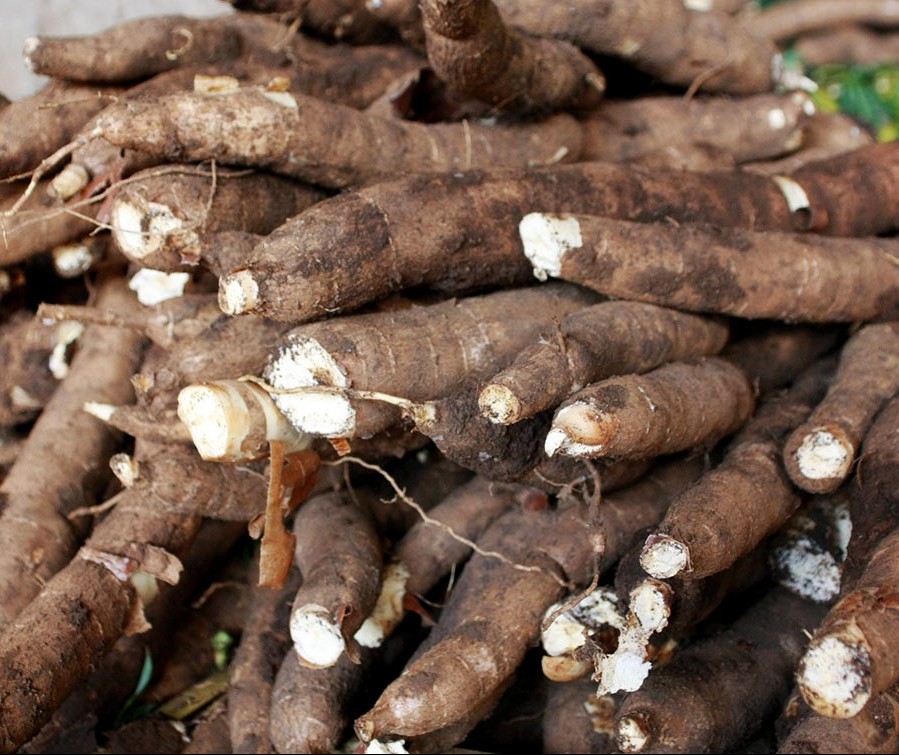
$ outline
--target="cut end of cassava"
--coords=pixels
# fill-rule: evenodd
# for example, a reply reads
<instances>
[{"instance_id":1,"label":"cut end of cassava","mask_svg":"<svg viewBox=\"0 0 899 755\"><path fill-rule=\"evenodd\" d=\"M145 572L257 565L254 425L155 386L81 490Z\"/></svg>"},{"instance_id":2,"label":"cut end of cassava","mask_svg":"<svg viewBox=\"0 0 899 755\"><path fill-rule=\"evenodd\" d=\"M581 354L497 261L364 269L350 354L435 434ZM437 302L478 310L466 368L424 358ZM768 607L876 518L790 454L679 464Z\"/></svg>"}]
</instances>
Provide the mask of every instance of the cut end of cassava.
<instances>
[{"instance_id":1,"label":"cut end of cassava","mask_svg":"<svg viewBox=\"0 0 899 755\"><path fill-rule=\"evenodd\" d=\"M75 278L90 270L98 258L94 248L86 243L72 243L55 247L52 251L54 269L59 276L66 279Z\"/></svg>"},{"instance_id":2,"label":"cut end of cassava","mask_svg":"<svg viewBox=\"0 0 899 755\"><path fill-rule=\"evenodd\" d=\"M178 398L178 416L187 427L200 456L207 461L244 461L259 458L266 452L269 441L279 441L285 444L285 452L290 453L307 448L310 442L309 436L296 430L286 419L263 389L253 383L236 381L218 381L209 383L190 385L180 391Z\"/></svg>"},{"instance_id":3,"label":"cut end of cassava","mask_svg":"<svg viewBox=\"0 0 899 755\"><path fill-rule=\"evenodd\" d=\"M841 481L848 475L854 456L854 450L847 438L838 436L833 432L825 428L816 428L806 434L795 452L796 469L802 476L812 481L834 480Z\"/></svg>"},{"instance_id":4,"label":"cut end of cassava","mask_svg":"<svg viewBox=\"0 0 899 755\"><path fill-rule=\"evenodd\" d=\"M402 755L409 752L405 746L405 740L401 739L383 742L378 739L372 739L365 748L364 753L368 754L387 755Z\"/></svg>"},{"instance_id":5,"label":"cut end of cassava","mask_svg":"<svg viewBox=\"0 0 899 755\"><path fill-rule=\"evenodd\" d=\"M568 249L581 247L583 243L579 222L575 217L537 213L529 213L520 221L519 230L525 254L533 266L535 277L544 282L549 277L557 277L561 276L562 260Z\"/></svg>"},{"instance_id":6,"label":"cut end of cassava","mask_svg":"<svg viewBox=\"0 0 899 755\"><path fill-rule=\"evenodd\" d=\"M90 179L90 175L85 167L76 163L69 163L50 181L48 188L48 194L53 197L65 201L72 197L87 186Z\"/></svg>"},{"instance_id":7,"label":"cut end of cassava","mask_svg":"<svg viewBox=\"0 0 899 755\"><path fill-rule=\"evenodd\" d=\"M553 682L566 683L580 679L592 673L594 668L592 663L577 659L569 655L555 656L545 655L541 660L541 669L545 677Z\"/></svg>"},{"instance_id":8,"label":"cut end of cassava","mask_svg":"<svg viewBox=\"0 0 899 755\"><path fill-rule=\"evenodd\" d=\"M265 378L277 391L272 395L276 405L294 427L304 432L332 437L345 437L354 435L355 425L355 410L349 398L334 387L340 388L347 387L347 378L340 366L327 350L314 338L297 338L289 340L265 370ZM319 386L321 390L311 390Z\"/></svg>"},{"instance_id":9,"label":"cut end of cassava","mask_svg":"<svg viewBox=\"0 0 899 755\"><path fill-rule=\"evenodd\" d=\"M198 248L199 240L196 233L185 228L185 222L176 216L169 205L153 202L137 204L125 198L114 202L111 212L112 231L115 242L125 256L136 261L142 260L148 256L163 250L171 237L177 234L178 238L177 244L184 256L188 256Z\"/></svg>"},{"instance_id":10,"label":"cut end of cassava","mask_svg":"<svg viewBox=\"0 0 899 755\"><path fill-rule=\"evenodd\" d=\"M637 753L642 752L649 746L651 739L649 728L640 714L633 714L619 718L616 727L616 739L618 747L624 753Z\"/></svg>"},{"instance_id":11,"label":"cut end of cassava","mask_svg":"<svg viewBox=\"0 0 899 755\"><path fill-rule=\"evenodd\" d=\"M577 457L592 457L601 455L612 431L608 420L608 416L601 412L597 412L591 405L585 402L575 402L558 410L553 420L552 426L545 441L545 450L548 455L560 454Z\"/></svg>"},{"instance_id":12,"label":"cut end of cassava","mask_svg":"<svg viewBox=\"0 0 899 755\"><path fill-rule=\"evenodd\" d=\"M185 272L168 272L147 268L142 268L135 273L129 281L128 287L135 292L140 303L146 306L153 306L162 302L182 296L190 280L190 274Z\"/></svg>"},{"instance_id":13,"label":"cut end of cassava","mask_svg":"<svg viewBox=\"0 0 899 755\"><path fill-rule=\"evenodd\" d=\"M646 660L645 652L635 649L622 649L619 645L619 649L612 654L603 658L599 688L599 694L609 694L621 691L630 692L640 689L651 669L652 664Z\"/></svg>"},{"instance_id":14,"label":"cut end of cassava","mask_svg":"<svg viewBox=\"0 0 899 755\"><path fill-rule=\"evenodd\" d=\"M223 313L231 316L253 312L259 304L259 290L258 283L250 272L245 270L229 274L222 277L219 282L218 303Z\"/></svg>"},{"instance_id":15,"label":"cut end of cassava","mask_svg":"<svg viewBox=\"0 0 899 755\"><path fill-rule=\"evenodd\" d=\"M40 37L34 36L30 36L25 39L22 52L24 63L27 68L30 72L35 73L35 67L33 59L34 54L37 52L41 45Z\"/></svg>"},{"instance_id":16,"label":"cut end of cassava","mask_svg":"<svg viewBox=\"0 0 899 755\"><path fill-rule=\"evenodd\" d=\"M804 699L815 711L824 716L843 719L856 715L868 702L872 693L872 680L870 651L860 638L836 635L826 635L810 644L801 662L797 678L799 687Z\"/></svg>"},{"instance_id":17,"label":"cut end of cassava","mask_svg":"<svg viewBox=\"0 0 899 755\"><path fill-rule=\"evenodd\" d=\"M649 575L658 579L668 579L690 569L690 553L687 545L669 536L653 534L648 537L640 556L640 563L642 567Z\"/></svg>"},{"instance_id":18,"label":"cut end of cassava","mask_svg":"<svg viewBox=\"0 0 899 755\"><path fill-rule=\"evenodd\" d=\"M833 555L821 545L808 536L802 536L774 546L771 553L770 560L772 575L776 582L792 592L810 601L825 604L836 598L840 590L841 578L841 567Z\"/></svg>"},{"instance_id":19,"label":"cut end of cassava","mask_svg":"<svg viewBox=\"0 0 899 755\"><path fill-rule=\"evenodd\" d=\"M479 408L483 416L495 424L512 424L521 419L521 404L519 400L509 388L498 384L489 384L481 390L478 398Z\"/></svg>"},{"instance_id":20,"label":"cut end of cassava","mask_svg":"<svg viewBox=\"0 0 899 755\"><path fill-rule=\"evenodd\" d=\"M290 619L290 631L294 647L302 664L314 668L327 668L333 666L339 659L346 648L346 644L338 626L334 622L328 609L316 604L308 604L294 611Z\"/></svg>"},{"instance_id":21,"label":"cut end of cassava","mask_svg":"<svg viewBox=\"0 0 899 755\"><path fill-rule=\"evenodd\" d=\"M399 624L405 616L404 600L407 590L407 584L411 575L407 566L401 562L394 562L387 565L384 570L381 589L375 608L354 636L355 641L363 647L378 648Z\"/></svg>"},{"instance_id":22,"label":"cut end of cassava","mask_svg":"<svg viewBox=\"0 0 899 755\"><path fill-rule=\"evenodd\" d=\"M629 598L629 611L637 620L641 630L648 636L662 631L668 624L671 613L671 604L673 597L673 590L668 584L652 579L639 583L631 592Z\"/></svg>"}]
</instances>

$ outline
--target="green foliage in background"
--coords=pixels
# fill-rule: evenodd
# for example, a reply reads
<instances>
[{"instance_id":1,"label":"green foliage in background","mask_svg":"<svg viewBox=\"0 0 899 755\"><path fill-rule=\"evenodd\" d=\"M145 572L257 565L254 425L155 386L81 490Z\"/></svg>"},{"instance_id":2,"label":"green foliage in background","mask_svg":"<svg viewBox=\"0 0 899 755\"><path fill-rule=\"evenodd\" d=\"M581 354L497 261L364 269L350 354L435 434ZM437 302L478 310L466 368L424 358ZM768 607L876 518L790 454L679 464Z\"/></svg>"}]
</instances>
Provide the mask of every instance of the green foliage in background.
<instances>
[{"instance_id":1,"label":"green foliage in background","mask_svg":"<svg viewBox=\"0 0 899 755\"><path fill-rule=\"evenodd\" d=\"M849 114L870 125L879 141L893 141L899 136L899 64L862 65L828 64L808 69L806 75L818 85L818 90L811 94L819 110L829 112L839 111Z\"/></svg>"},{"instance_id":2,"label":"green foliage in background","mask_svg":"<svg viewBox=\"0 0 899 755\"><path fill-rule=\"evenodd\" d=\"M862 65L843 63L835 63L811 67L805 64L789 47L785 52L785 64L803 74L819 87L811 95L817 107L824 112L843 112L868 125L879 141L891 141L899 138L899 61L874 65ZM792 0L754 0L760 8L787 2Z\"/></svg>"}]
</instances>

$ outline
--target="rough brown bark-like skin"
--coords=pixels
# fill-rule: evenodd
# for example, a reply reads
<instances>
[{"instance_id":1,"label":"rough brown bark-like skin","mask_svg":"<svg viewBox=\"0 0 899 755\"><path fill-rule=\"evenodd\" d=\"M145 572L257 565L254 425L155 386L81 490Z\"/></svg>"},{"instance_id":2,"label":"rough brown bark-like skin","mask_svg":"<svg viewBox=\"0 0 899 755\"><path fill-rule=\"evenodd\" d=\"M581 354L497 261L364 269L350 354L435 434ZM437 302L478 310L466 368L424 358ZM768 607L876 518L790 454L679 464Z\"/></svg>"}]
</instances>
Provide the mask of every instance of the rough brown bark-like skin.
<instances>
[{"instance_id":1,"label":"rough brown bark-like skin","mask_svg":"<svg viewBox=\"0 0 899 755\"><path fill-rule=\"evenodd\" d=\"M221 164L263 168L329 188L358 186L412 173L455 171L491 167L527 167L577 159L581 145L580 127L571 115L557 114L541 122L491 126L477 123L427 124L387 119L297 93L289 95L294 101L274 102L260 88L244 87L225 94L186 93L161 97L154 102L128 102L106 110L100 124L105 139L121 147L137 149L167 161L192 162L215 159Z\"/></svg>"},{"instance_id":2,"label":"rough brown bark-like skin","mask_svg":"<svg viewBox=\"0 0 899 755\"><path fill-rule=\"evenodd\" d=\"M33 737L74 688L83 681L98 662L127 630L141 626L134 620L140 609L138 596L128 580L121 581L108 567L78 555L44 586L43 590L0 635L0 689L5 690L0 702L0 750L9 753ZM189 547L201 523L200 517L168 513L157 499L149 499L128 490L115 508L96 528L86 544L94 554L101 554L120 564L126 572L149 567L143 558L179 556Z\"/></svg>"},{"instance_id":3,"label":"rough brown bark-like skin","mask_svg":"<svg viewBox=\"0 0 899 755\"><path fill-rule=\"evenodd\" d=\"M357 649L353 637L374 608L381 587L382 551L380 539L369 515L339 493L321 494L303 503L294 519L293 531L296 536L295 561L304 579L293 600L293 614L307 605L314 604L328 609L331 620L343 636L352 657Z\"/></svg>"},{"instance_id":4,"label":"rough brown bark-like skin","mask_svg":"<svg viewBox=\"0 0 899 755\"><path fill-rule=\"evenodd\" d=\"M856 0L851 3L844 3L839 0L802 0L792 3L790 7L767 8L763 11L748 17L743 24L750 33L777 41L783 41L813 30L853 23L857 23L889 26L894 25L899 16L899 11L894 4L888 0Z\"/></svg>"},{"instance_id":5,"label":"rough brown bark-like skin","mask_svg":"<svg viewBox=\"0 0 899 755\"><path fill-rule=\"evenodd\" d=\"M451 2L444 0L423 0L421 9L429 63L439 77L463 95L489 103L499 110L523 113L543 112L568 108L590 107L598 103L601 93L589 82L588 76L600 83L601 75L593 62L576 47L564 41L529 36L505 26L498 10L491 0L466 0Z\"/></svg>"},{"instance_id":6,"label":"rough brown bark-like skin","mask_svg":"<svg viewBox=\"0 0 899 755\"><path fill-rule=\"evenodd\" d=\"M0 425L8 427L33 419L38 415L54 392L59 383L49 369L49 360L53 346L53 329L45 326L34 318L31 312L26 310L16 310L0 326L0 361L4 366L0 379ZM27 394L27 398L21 395L21 390Z\"/></svg>"},{"instance_id":7,"label":"rough brown bark-like skin","mask_svg":"<svg viewBox=\"0 0 899 755\"><path fill-rule=\"evenodd\" d=\"M788 325L781 323L770 323L767 327L756 329L749 335L733 339L720 354L742 369L750 376L760 397L772 390L785 387L820 357L839 344L844 335L843 327L802 325Z\"/></svg>"},{"instance_id":8,"label":"rough brown bark-like skin","mask_svg":"<svg viewBox=\"0 0 899 755\"><path fill-rule=\"evenodd\" d=\"M893 239L837 239L805 235L715 228L711 226L644 224L598 217L577 216L584 244L563 253L559 276L610 296L638 300L691 311L720 313L745 318L767 318L795 322L849 322L896 317L899 313L899 269L892 261L899 249Z\"/></svg>"},{"instance_id":9,"label":"rough brown bark-like skin","mask_svg":"<svg viewBox=\"0 0 899 755\"><path fill-rule=\"evenodd\" d=\"M899 747L899 734L895 722L899 717L899 699L895 688L873 699L861 713L850 719L836 719L822 716L810 711L780 740L777 752L785 754L812 755L835 752L867 753L873 755L892 753Z\"/></svg>"},{"instance_id":10,"label":"rough brown bark-like skin","mask_svg":"<svg viewBox=\"0 0 899 755\"><path fill-rule=\"evenodd\" d=\"M48 183L42 180L28 199L14 215L0 217L0 266L4 267L28 259L59 245L80 240L96 228L92 218L97 215L97 205L83 204L75 207L73 202L66 205L47 196ZM17 192L0 200L0 211L8 211L21 196ZM74 209L82 218L70 213L67 209Z\"/></svg>"},{"instance_id":11,"label":"rough brown bark-like skin","mask_svg":"<svg viewBox=\"0 0 899 755\"><path fill-rule=\"evenodd\" d=\"M272 353L273 359L288 354L293 345L307 338L317 342L338 362L350 388L378 391L414 401L425 401L442 396L461 386L464 380L493 372L526 345L553 328L556 322L572 312L596 301L592 294L576 287L566 286L543 290L540 285L451 300L392 312L387 311L355 315L303 325L290 331ZM438 359L422 361L422 353L439 355Z\"/></svg>"},{"instance_id":12,"label":"rough brown bark-like skin","mask_svg":"<svg viewBox=\"0 0 899 755\"><path fill-rule=\"evenodd\" d=\"M69 561L84 534L82 524L71 522L66 515L76 508L96 503L110 478L108 459L122 439L118 433L82 409L84 402L128 403L134 393L129 379L139 363L144 343L142 337L130 330L91 325L83 335L80 349L73 361L68 376L59 386L32 430L14 465L0 487L3 504L0 531L0 626L8 624L40 590L41 585ZM135 299L121 279L111 279L100 287L98 305L126 315L134 311Z\"/></svg>"},{"instance_id":13,"label":"rough brown bark-like skin","mask_svg":"<svg viewBox=\"0 0 899 755\"><path fill-rule=\"evenodd\" d=\"M183 16L161 16L124 22L94 35L79 37L35 37L26 46L26 61L33 72L71 80L113 83L133 81L181 66L210 63L237 57L241 51L241 37L227 15L214 20L194 19Z\"/></svg>"},{"instance_id":14,"label":"rough brown bark-like skin","mask_svg":"<svg viewBox=\"0 0 899 755\"><path fill-rule=\"evenodd\" d=\"M723 320L695 316L674 310L634 302L612 301L590 306L569 315L562 322L558 338L544 340L523 350L511 365L493 377L487 387L496 385L509 389L522 405L521 419L543 410L554 408L573 392L590 383L615 375L645 372L667 362L695 355L716 353L724 347L730 330Z\"/></svg>"},{"instance_id":15,"label":"rough brown bark-like skin","mask_svg":"<svg viewBox=\"0 0 899 755\"><path fill-rule=\"evenodd\" d=\"M545 499L545 494L525 486L495 482L484 477L477 476L470 481L460 486L428 512L429 516L447 527L454 533L470 540L476 540L490 524L507 509L517 504L523 504L532 497ZM411 574L406 589L413 594L423 596L458 563L462 562L471 552L470 547L452 536L448 531L426 521L421 521L410 529L397 544L394 553L395 559L407 566Z\"/></svg>"},{"instance_id":16,"label":"rough brown bark-like skin","mask_svg":"<svg viewBox=\"0 0 899 755\"><path fill-rule=\"evenodd\" d=\"M584 144L583 159L619 161L630 160L663 147L705 145L712 146L732 155L735 163L767 159L795 151L803 141L803 129L809 118L803 106L811 102L804 93L774 94L766 93L743 98L724 98L718 97L686 99L672 96L650 96L626 100L605 102L584 117Z\"/></svg>"},{"instance_id":17,"label":"rough brown bark-like skin","mask_svg":"<svg viewBox=\"0 0 899 755\"><path fill-rule=\"evenodd\" d=\"M53 80L34 95L11 103L0 111L0 178L21 174L36 168L40 162L68 142L90 118L108 105L122 90L116 87L84 86L60 80Z\"/></svg>"},{"instance_id":18,"label":"rough brown bark-like skin","mask_svg":"<svg viewBox=\"0 0 899 755\"><path fill-rule=\"evenodd\" d=\"M758 410L736 437L732 439L720 464L706 474L694 485L673 501L657 530L647 541L647 550L655 537L662 536L684 544L689 552L689 564L681 576L688 579L698 579L726 569L786 522L800 504L800 499L783 468L782 449L785 436L806 417L824 394L834 365L831 359L823 359L801 375L785 393L771 394L759 404Z\"/></svg>"},{"instance_id":19,"label":"rough brown bark-like skin","mask_svg":"<svg viewBox=\"0 0 899 755\"><path fill-rule=\"evenodd\" d=\"M548 696L542 722L542 744L544 753L614 753L618 751L614 739L614 718L621 696L604 695L599 697L596 693L596 683L587 677L564 683L550 682Z\"/></svg>"},{"instance_id":20,"label":"rough brown bark-like skin","mask_svg":"<svg viewBox=\"0 0 899 755\"><path fill-rule=\"evenodd\" d=\"M245 627L230 666L228 715L230 727L230 736L234 752L245 753L271 753L273 749L268 723L274 712L272 706L273 687L278 670L291 648L291 642L288 625L290 602L300 585L300 573L295 569L290 571L284 587L279 589L264 588L253 582ZM253 572L259 572L257 565Z\"/></svg>"},{"instance_id":21,"label":"rough brown bark-like skin","mask_svg":"<svg viewBox=\"0 0 899 755\"><path fill-rule=\"evenodd\" d=\"M185 745L181 751L185 755L211 753L218 753L224 755L234 752L231 741L228 724L228 710L230 706L230 695L214 702L197 716L197 720L191 733L191 741Z\"/></svg>"},{"instance_id":22,"label":"rough brown bark-like skin","mask_svg":"<svg viewBox=\"0 0 899 755\"><path fill-rule=\"evenodd\" d=\"M245 268L259 286L258 304L250 311L277 319L310 320L357 307L402 289L424 284L457 293L487 286L519 285L532 277L517 229L517 220L530 212L595 214L644 222L662 220L764 230L791 230L803 213L791 213L781 192L770 178L745 172L698 173L642 169L606 163L584 163L522 173L467 173L416 177L390 181L323 201L276 229L257 249ZM829 218L822 231L835 235L874 236L899 226L896 210L879 198L894 194L899 183L899 144L879 144L801 168L794 176L805 188L816 214Z\"/></svg>"},{"instance_id":23,"label":"rough brown bark-like skin","mask_svg":"<svg viewBox=\"0 0 899 755\"><path fill-rule=\"evenodd\" d=\"M833 491L843 483L851 470L847 467L845 475L818 479L809 478L801 470L796 454L806 437L822 428L844 442L850 457L854 458L865 434L878 410L899 388L899 323L893 322L865 326L850 337L841 350L839 368L826 395L805 422L792 432L784 446L784 461L790 477L796 485L811 493L825 493Z\"/></svg>"},{"instance_id":24,"label":"rough brown bark-like skin","mask_svg":"<svg viewBox=\"0 0 899 755\"><path fill-rule=\"evenodd\" d=\"M123 254L141 266L164 271L188 270L199 261L203 247L212 245L212 235L227 231L264 235L325 196L322 192L294 180L261 172L232 174L226 171L193 170L184 166L156 166L133 175L128 183L115 190L109 212L115 222L118 207L124 206L140 217L139 236L136 228L113 228L113 236ZM173 216L171 223L180 222L179 229L167 233L153 225L154 218L162 214Z\"/></svg>"},{"instance_id":25,"label":"rough brown bark-like skin","mask_svg":"<svg viewBox=\"0 0 899 755\"><path fill-rule=\"evenodd\" d=\"M553 428L565 427L572 441L597 447L581 455L612 458L649 458L700 446L710 447L742 426L755 409L754 389L745 373L725 359L718 357L698 357L669 363L642 375L630 375L606 379L586 387L561 404L554 417ZM587 414L594 418L595 426L582 433L565 420L563 413L571 406L583 406Z\"/></svg>"},{"instance_id":26,"label":"rough brown bark-like skin","mask_svg":"<svg viewBox=\"0 0 899 755\"><path fill-rule=\"evenodd\" d=\"M666 753L675 752L722 753L755 732L786 700L792 683L794 669L807 641L806 633L816 626L824 612L823 607L803 600L780 588L774 588L745 612L725 631L680 651L669 664L653 670L640 689L628 695L618 712L618 720L628 718L640 724L650 736L644 751Z\"/></svg>"},{"instance_id":27,"label":"rough brown bark-like skin","mask_svg":"<svg viewBox=\"0 0 899 755\"><path fill-rule=\"evenodd\" d=\"M760 93L773 89L772 63L779 50L770 40L754 36L723 11L696 12L687 9L680 0L578 0L574 2L549 4L536 0L496 0L506 22L533 34L565 39L590 52L621 57L636 67L668 83L686 87L700 76L709 77L701 82L704 90L743 94Z\"/></svg>"},{"instance_id":28,"label":"rough brown bark-like skin","mask_svg":"<svg viewBox=\"0 0 899 755\"><path fill-rule=\"evenodd\" d=\"M355 664L344 654L333 667L322 669L309 669L300 663L295 652L291 650L285 655L274 680L270 718L270 737L275 752L331 753L338 745L349 721L348 703L363 682L367 665L364 659L372 652L363 650L363 663Z\"/></svg>"},{"instance_id":29,"label":"rough brown bark-like skin","mask_svg":"<svg viewBox=\"0 0 899 755\"><path fill-rule=\"evenodd\" d=\"M617 557L618 542L629 541L653 508L660 515L666 501L699 473L688 466L673 467L630 488L604 496L598 515L621 506L613 515L628 533L610 531L618 526L609 520L603 525L611 548L600 555L593 552L590 526L579 508L531 510L514 508L495 521L477 542L481 548L500 552L515 563L539 567L541 572L523 571L493 557L476 553L465 567L424 650L419 652L396 681L390 684L371 710L356 721L356 730L366 738L391 734L418 737L468 719L470 713L512 675L528 650L537 640L544 611L565 592L558 576L580 585L589 582L596 556L601 556L603 564L612 564ZM642 500L642 511L632 508Z\"/></svg>"},{"instance_id":30,"label":"rough brown bark-like skin","mask_svg":"<svg viewBox=\"0 0 899 755\"><path fill-rule=\"evenodd\" d=\"M278 13L301 19L303 28L323 37L339 40L346 40L358 44L365 44L385 38L389 33L389 28L380 22L368 9L364 0L292 0L226 0L237 9L265 13Z\"/></svg>"},{"instance_id":31,"label":"rough brown bark-like skin","mask_svg":"<svg viewBox=\"0 0 899 755\"><path fill-rule=\"evenodd\" d=\"M817 66L829 63L851 63L857 65L877 65L891 62L899 58L899 35L877 32L859 24L842 26L804 35L795 41L794 48L808 66Z\"/></svg>"}]
</instances>

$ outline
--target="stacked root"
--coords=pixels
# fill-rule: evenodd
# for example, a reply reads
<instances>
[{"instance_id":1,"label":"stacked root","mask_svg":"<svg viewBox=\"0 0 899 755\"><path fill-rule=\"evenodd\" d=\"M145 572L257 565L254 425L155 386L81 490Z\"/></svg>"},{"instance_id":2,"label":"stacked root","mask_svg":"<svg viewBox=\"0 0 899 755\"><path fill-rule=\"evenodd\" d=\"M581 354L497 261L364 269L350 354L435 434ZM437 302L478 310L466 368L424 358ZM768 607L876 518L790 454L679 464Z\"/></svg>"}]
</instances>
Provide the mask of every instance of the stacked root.
<instances>
[{"instance_id":1,"label":"stacked root","mask_svg":"<svg viewBox=\"0 0 899 755\"><path fill-rule=\"evenodd\" d=\"M895 488L899 426L899 211L899 149L816 107L783 63L782 40L840 23L894 25L889 4L798 0L755 14L735 2L585 0L232 1L219 18L153 17L81 38L29 38L25 62L51 82L34 97L0 104L0 682L0 752L442 752L458 746L477 751L628 752L826 751L836 741L856 752L896 751L899 617Z\"/></svg>"}]
</instances>

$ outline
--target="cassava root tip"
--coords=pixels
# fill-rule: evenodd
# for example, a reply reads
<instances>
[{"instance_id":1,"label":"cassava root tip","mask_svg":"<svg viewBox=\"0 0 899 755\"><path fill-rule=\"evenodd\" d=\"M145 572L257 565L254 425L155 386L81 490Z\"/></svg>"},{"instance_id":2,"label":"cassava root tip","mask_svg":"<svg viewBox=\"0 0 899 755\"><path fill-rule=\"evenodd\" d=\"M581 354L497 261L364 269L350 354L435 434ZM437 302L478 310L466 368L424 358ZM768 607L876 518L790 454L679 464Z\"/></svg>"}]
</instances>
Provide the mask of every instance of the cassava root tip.
<instances>
[{"instance_id":1,"label":"cassava root tip","mask_svg":"<svg viewBox=\"0 0 899 755\"><path fill-rule=\"evenodd\" d=\"M621 717L618 721L616 727L616 743L621 751L627 753L638 753L644 751L651 742L651 735L646 723L639 714L633 713L630 715Z\"/></svg>"}]
</instances>

